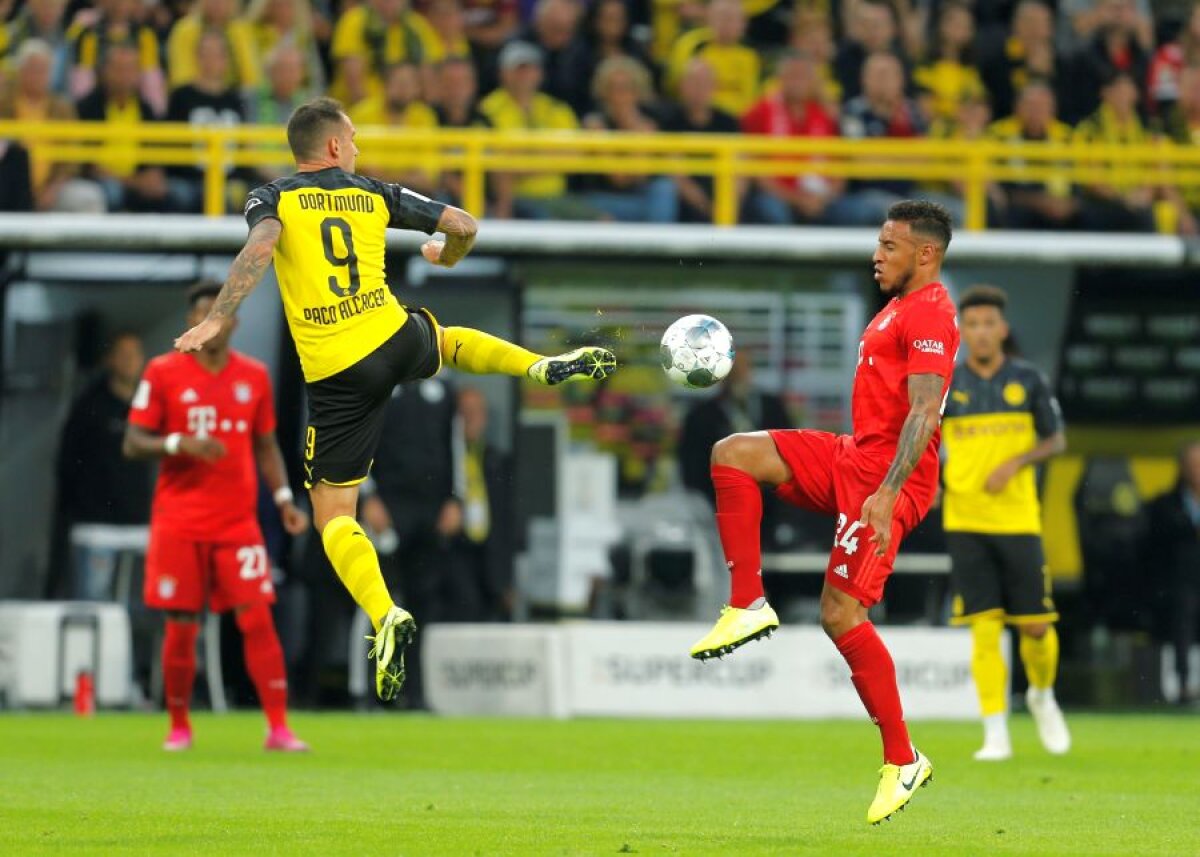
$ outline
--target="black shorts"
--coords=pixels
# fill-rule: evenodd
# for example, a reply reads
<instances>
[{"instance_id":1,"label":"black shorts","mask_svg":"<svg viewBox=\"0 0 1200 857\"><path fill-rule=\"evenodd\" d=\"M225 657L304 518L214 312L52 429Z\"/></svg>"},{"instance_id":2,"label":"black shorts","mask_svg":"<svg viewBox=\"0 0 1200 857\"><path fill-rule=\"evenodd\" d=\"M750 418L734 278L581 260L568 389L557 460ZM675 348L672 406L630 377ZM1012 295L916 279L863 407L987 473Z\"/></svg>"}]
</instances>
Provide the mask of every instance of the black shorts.
<instances>
[{"instance_id":1,"label":"black shorts","mask_svg":"<svg viewBox=\"0 0 1200 857\"><path fill-rule=\"evenodd\" d=\"M945 535L951 563L951 581L954 592L952 622L960 625L985 616L994 616L1012 624L1057 621L1058 615L1051 596L1050 581L1045 565L1042 542L1039 535L1007 535L949 531Z\"/></svg>"},{"instance_id":2,"label":"black shorts","mask_svg":"<svg viewBox=\"0 0 1200 857\"><path fill-rule=\"evenodd\" d=\"M336 485L353 485L367 479L382 431L386 405L396 384L432 377L440 370L441 362L436 320L427 309L408 309L408 318L398 331L366 357L330 377L306 384L309 417L304 446L305 486L309 488L321 481Z\"/></svg>"}]
</instances>

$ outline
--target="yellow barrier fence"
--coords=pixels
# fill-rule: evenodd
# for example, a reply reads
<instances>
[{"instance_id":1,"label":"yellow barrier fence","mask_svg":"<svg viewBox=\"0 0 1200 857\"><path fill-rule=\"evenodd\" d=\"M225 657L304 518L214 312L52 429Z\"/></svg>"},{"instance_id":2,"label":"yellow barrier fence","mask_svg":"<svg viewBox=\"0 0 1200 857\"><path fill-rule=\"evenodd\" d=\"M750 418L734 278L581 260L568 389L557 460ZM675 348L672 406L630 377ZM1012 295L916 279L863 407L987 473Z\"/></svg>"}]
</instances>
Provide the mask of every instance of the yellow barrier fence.
<instances>
[{"instance_id":1,"label":"yellow barrier fence","mask_svg":"<svg viewBox=\"0 0 1200 857\"><path fill-rule=\"evenodd\" d=\"M1163 142L1134 146L933 140L809 138L692 134L639 134L600 132L515 132L484 129L401 129L359 128L360 160L380 169L419 169L463 174L463 207L477 214L484 210L486 176L490 173L632 174L709 176L714 180L714 223L727 227L737 222L737 182L743 178L812 174L853 179L883 179L962 184L968 230L986 228L988 184L995 182L1066 182L1077 185L1113 183L1200 188L1200 148ZM283 128L260 126L210 128L168 123L146 123L134 126L90 122L35 123L0 120L0 138L15 138L49 161L83 164L119 160L144 164L196 166L204 173L204 212L214 217L225 213L227 171L234 167L284 166L290 162Z\"/></svg>"}]
</instances>

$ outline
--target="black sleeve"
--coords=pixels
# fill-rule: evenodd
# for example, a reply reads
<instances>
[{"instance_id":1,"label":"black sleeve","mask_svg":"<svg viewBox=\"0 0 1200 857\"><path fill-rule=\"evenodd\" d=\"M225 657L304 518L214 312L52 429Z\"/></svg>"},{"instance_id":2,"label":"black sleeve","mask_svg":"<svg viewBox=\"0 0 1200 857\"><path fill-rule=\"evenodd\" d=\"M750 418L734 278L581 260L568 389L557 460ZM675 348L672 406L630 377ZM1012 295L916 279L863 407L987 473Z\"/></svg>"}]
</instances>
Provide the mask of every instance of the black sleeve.
<instances>
[{"instance_id":1,"label":"black sleeve","mask_svg":"<svg viewBox=\"0 0 1200 857\"><path fill-rule=\"evenodd\" d=\"M261 221L268 218L279 220L278 208L279 196L277 189L268 183L255 189L248 194L244 209L244 215L248 225L251 230Z\"/></svg>"},{"instance_id":2,"label":"black sleeve","mask_svg":"<svg viewBox=\"0 0 1200 857\"><path fill-rule=\"evenodd\" d=\"M1035 429L1039 438L1044 439L1063 430L1063 421L1060 407L1054 395L1046 378L1039 372L1034 371L1034 382L1031 386L1031 408L1033 415Z\"/></svg>"},{"instance_id":3,"label":"black sleeve","mask_svg":"<svg viewBox=\"0 0 1200 857\"><path fill-rule=\"evenodd\" d=\"M381 191L387 203L389 212L389 228L420 231L431 235L437 231L437 225L446 206L400 185L380 182Z\"/></svg>"}]
</instances>

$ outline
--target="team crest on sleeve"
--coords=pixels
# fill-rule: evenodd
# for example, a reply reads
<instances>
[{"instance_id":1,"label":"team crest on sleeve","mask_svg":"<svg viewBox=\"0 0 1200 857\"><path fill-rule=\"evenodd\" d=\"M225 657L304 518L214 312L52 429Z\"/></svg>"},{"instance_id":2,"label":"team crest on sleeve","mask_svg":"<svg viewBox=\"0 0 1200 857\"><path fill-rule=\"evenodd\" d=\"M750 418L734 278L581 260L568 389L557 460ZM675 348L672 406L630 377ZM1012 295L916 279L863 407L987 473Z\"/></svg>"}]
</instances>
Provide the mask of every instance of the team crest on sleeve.
<instances>
[{"instance_id":1,"label":"team crest on sleeve","mask_svg":"<svg viewBox=\"0 0 1200 857\"><path fill-rule=\"evenodd\" d=\"M236 382L233 388L234 396L237 402L244 404L251 402L253 395L253 388L248 382Z\"/></svg>"},{"instance_id":2,"label":"team crest on sleeve","mask_svg":"<svg viewBox=\"0 0 1200 857\"><path fill-rule=\"evenodd\" d=\"M878 332L885 330L896 316L896 312L889 313L877 327Z\"/></svg>"}]
</instances>

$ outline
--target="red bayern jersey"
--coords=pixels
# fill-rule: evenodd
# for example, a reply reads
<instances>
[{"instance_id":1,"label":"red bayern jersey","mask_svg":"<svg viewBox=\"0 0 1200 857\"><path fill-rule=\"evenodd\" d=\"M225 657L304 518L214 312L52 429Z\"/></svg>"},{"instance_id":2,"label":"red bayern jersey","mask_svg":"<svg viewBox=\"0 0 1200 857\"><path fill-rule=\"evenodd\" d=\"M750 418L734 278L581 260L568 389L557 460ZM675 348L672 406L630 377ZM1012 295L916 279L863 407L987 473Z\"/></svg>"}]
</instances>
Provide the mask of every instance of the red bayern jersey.
<instances>
[{"instance_id":1,"label":"red bayern jersey","mask_svg":"<svg viewBox=\"0 0 1200 857\"><path fill-rule=\"evenodd\" d=\"M232 351L224 368L215 374L204 368L193 355L173 352L153 359L148 365L132 402L129 421L134 425L163 436L173 433L216 438L224 444L227 454L212 464L181 454L162 458L153 502L152 525L193 540L215 542L244 540L257 533L257 467L253 449L253 438L275 431L276 421L270 380L265 365Z\"/></svg>"},{"instance_id":2,"label":"red bayern jersey","mask_svg":"<svg viewBox=\"0 0 1200 857\"><path fill-rule=\"evenodd\" d=\"M913 374L938 374L944 378L942 393L943 404L952 379L959 337L955 307L943 285L935 281L901 298L895 296L871 321L860 340L852 397L853 436L857 450L879 459L885 469L893 460L902 426L911 409L906 379ZM914 472L913 480L931 492L936 485L940 428L935 434Z\"/></svg>"}]
</instances>

